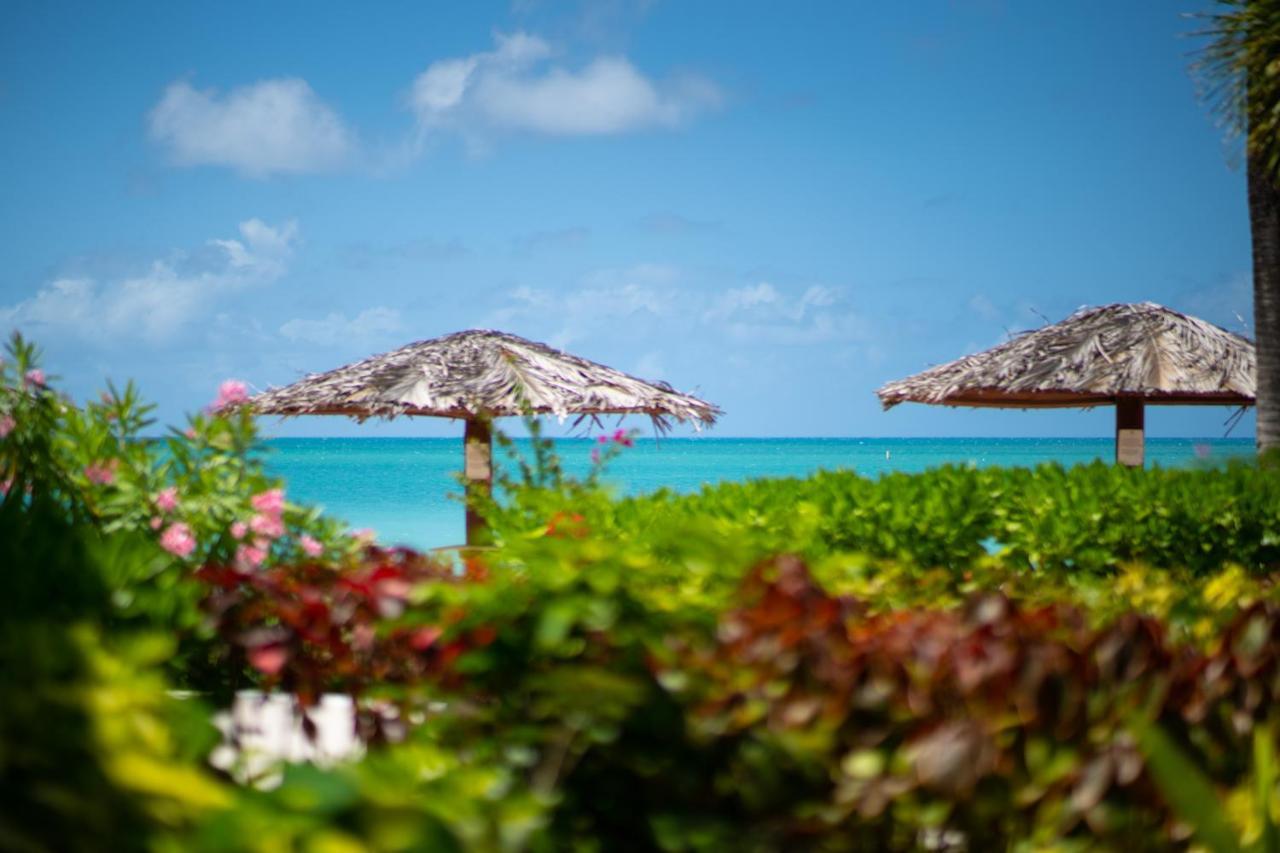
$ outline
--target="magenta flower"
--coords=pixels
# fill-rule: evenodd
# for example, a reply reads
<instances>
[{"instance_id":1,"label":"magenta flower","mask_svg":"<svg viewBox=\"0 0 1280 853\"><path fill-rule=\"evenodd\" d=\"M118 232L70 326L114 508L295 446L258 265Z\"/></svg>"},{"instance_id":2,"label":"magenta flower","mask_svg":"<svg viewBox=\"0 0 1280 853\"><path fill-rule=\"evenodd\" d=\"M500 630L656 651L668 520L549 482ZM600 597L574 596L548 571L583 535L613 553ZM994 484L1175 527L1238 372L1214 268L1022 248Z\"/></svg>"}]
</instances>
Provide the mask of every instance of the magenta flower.
<instances>
[{"instance_id":1,"label":"magenta flower","mask_svg":"<svg viewBox=\"0 0 1280 853\"><path fill-rule=\"evenodd\" d=\"M259 493L251 498L251 506L260 513L272 516L279 516L284 508L284 493L282 489L276 488Z\"/></svg>"},{"instance_id":2,"label":"magenta flower","mask_svg":"<svg viewBox=\"0 0 1280 853\"><path fill-rule=\"evenodd\" d=\"M612 437L613 441L625 447L629 447L633 446L633 441L630 435L624 430L620 428L615 431Z\"/></svg>"},{"instance_id":3,"label":"magenta flower","mask_svg":"<svg viewBox=\"0 0 1280 853\"><path fill-rule=\"evenodd\" d=\"M115 476L116 460L109 460L111 461L99 463L95 462L85 467L84 472L85 476L91 482L103 485L108 485L112 483Z\"/></svg>"},{"instance_id":4,"label":"magenta flower","mask_svg":"<svg viewBox=\"0 0 1280 853\"><path fill-rule=\"evenodd\" d=\"M25 384L31 386L44 387L46 383L46 376L42 369L34 368L27 371L25 375Z\"/></svg>"},{"instance_id":5,"label":"magenta flower","mask_svg":"<svg viewBox=\"0 0 1280 853\"><path fill-rule=\"evenodd\" d=\"M267 555L265 549L245 544L241 544L237 549L235 558L238 564L252 568L256 568L264 562Z\"/></svg>"},{"instance_id":6,"label":"magenta flower","mask_svg":"<svg viewBox=\"0 0 1280 853\"><path fill-rule=\"evenodd\" d=\"M156 506L163 512L170 512L176 509L178 504L177 492L176 487L168 487L157 493L154 498Z\"/></svg>"},{"instance_id":7,"label":"magenta flower","mask_svg":"<svg viewBox=\"0 0 1280 853\"><path fill-rule=\"evenodd\" d=\"M324 546L317 540L309 535L305 534L300 537L300 543L304 553L311 557L315 558L321 556L324 551Z\"/></svg>"},{"instance_id":8,"label":"magenta flower","mask_svg":"<svg viewBox=\"0 0 1280 853\"><path fill-rule=\"evenodd\" d=\"M240 540L244 538L248 531L247 525L241 521L235 521L230 527L231 534L236 540Z\"/></svg>"},{"instance_id":9,"label":"magenta flower","mask_svg":"<svg viewBox=\"0 0 1280 853\"><path fill-rule=\"evenodd\" d=\"M16 421L11 415L6 415L0 418L0 439L5 438L16 426Z\"/></svg>"},{"instance_id":10,"label":"magenta flower","mask_svg":"<svg viewBox=\"0 0 1280 853\"><path fill-rule=\"evenodd\" d=\"M597 442L602 445L607 444L609 440L609 437L603 434L602 434L597 437Z\"/></svg>"},{"instance_id":11,"label":"magenta flower","mask_svg":"<svg viewBox=\"0 0 1280 853\"><path fill-rule=\"evenodd\" d=\"M185 523L177 522L168 527L161 535L160 544L166 551L183 558L188 557L194 550L196 546L196 541L190 529Z\"/></svg>"},{"instance_id":12,"label":"magenta flower","mask_svg":"<svg viewBox=\"0 0 1280 853\"><path fill-rule=\"evenodd\" d=\"M227 407L248 401L248 394L247 385L241 380L228 379L220 384L217 396L209 408L215 412Z\"/></svg>"},{"instance_id":13,"label":"magenta flower","mask_svg":"<svg viewBox=\"0 0 1280 853\"><path fill-rule=\"evenodd\" d=\"M270 539L278 538L284 534L285 530L283 522L279 515L267 514L256 514L249 520L249 528L255 533Z\"/></svg>"}]
</instances>

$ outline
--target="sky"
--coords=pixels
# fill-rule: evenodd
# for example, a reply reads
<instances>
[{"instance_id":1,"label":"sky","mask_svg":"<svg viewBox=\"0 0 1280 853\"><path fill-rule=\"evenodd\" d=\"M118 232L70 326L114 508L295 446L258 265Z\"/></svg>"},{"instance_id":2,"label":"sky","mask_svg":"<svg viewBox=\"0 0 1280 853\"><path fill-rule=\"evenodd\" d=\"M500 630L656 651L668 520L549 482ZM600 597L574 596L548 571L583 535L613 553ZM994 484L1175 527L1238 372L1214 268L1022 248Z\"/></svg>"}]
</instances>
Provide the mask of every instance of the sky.
<instances>
[{"instance_id":1,"label":"sky","mask_svg":"<svg viewBox=\"0 0 1280 853\"><path fill-rule=\"evenodd\" d=\"M207 404L227 377L264 389L411 342L469 328L500 328L707 398L726 410L713 436L1099 436L1114 428L1111 410L964 410L907 404L883 413L873 391L883 383L995 344L1087 305L1152 300L1251 336L1250 254L1244 180L1236 149L1202 104L1193 75L1197 2L932 0L916 3L612 0L443 3L7 3L0 60L0 330L19 329L43 348L46 366L76 398L94 397L107 380L135 380L167 424ZM332 417L265 423L269 435L455 435L461 427L431 418L359 425ZM1229 409L1180 407L1149 410L1149 435L1220 437ZM1231 434L1253 435L1251 414Z\"/></svg>"}]
</instances>

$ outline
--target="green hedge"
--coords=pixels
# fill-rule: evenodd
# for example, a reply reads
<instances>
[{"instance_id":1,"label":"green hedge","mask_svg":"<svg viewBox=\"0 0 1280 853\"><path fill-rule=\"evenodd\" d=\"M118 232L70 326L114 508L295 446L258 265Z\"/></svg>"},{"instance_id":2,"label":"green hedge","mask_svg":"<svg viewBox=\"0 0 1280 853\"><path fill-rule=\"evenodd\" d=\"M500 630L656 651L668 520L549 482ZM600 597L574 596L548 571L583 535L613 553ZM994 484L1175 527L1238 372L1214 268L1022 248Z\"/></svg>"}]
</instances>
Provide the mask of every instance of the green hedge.
<instances>
[{"instance_id":1,"label":"green hedge","mask_svg":"<svg viewBox=\"0 0 1280 853\"><path fill-rule=\"evenodd\" d=\"M760 554L797 550L812 558L838 552L858 552L924 566L962 569L984 554L996 553L1009 567L1041 571L1104 572L1131 561L1154 567L1206 572L1234 562L1259 575L1280 567L1280 474L1251 463L1235 462L1221 468L1182 470L1135 470L1101 463L1067 468L1051 463L1032 469L943 467L917 474L890 474L875 480L848 472L820 472L809 478L723 483L684 497L664 491L600 508L592 523L641 541L663 537L671 530L713 531Z\"/></svg>"}]
</instances>

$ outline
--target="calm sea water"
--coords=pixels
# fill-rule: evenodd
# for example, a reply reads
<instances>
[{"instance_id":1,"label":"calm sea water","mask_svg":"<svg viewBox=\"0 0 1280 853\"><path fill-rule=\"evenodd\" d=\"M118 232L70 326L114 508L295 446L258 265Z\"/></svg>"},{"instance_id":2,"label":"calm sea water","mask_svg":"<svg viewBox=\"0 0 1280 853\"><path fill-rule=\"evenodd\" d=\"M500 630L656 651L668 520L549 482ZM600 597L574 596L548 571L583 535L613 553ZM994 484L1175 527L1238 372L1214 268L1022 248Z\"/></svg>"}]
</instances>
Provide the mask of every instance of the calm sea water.
<instances>
[{"instance_id":1,"label":"calm sea water","mask_svg":"<svg viewBox=\"0 0 1280 853\"><path fill-rule=\"evenodd\" d=\"M927 439L877 438L746 439L718 438L675 438L661 440L641 439L611 464L607 480L621 493L638 494L666 487L682 492L697 491L703 484L766 477L804 476L820 469L849 469L871 477L887 471L919 471L946 463L1029 467L1050 460L1070 465L1114 458L1112 439L1033 439L977 438ZM290 498L318 505L357 528L373 528L381 541L425 548L462 543L464 536L462 505L449 496L461 492L456 477L462 463L461 438L294 438L269 441L268 469L286 480ZM1253 453L1253 439L1147 439L1147 463L1170 467L1207 464ZM586 473L593 444L589 439L559 439L556 446L570 473Z\"/></svg>"}]
</instances>

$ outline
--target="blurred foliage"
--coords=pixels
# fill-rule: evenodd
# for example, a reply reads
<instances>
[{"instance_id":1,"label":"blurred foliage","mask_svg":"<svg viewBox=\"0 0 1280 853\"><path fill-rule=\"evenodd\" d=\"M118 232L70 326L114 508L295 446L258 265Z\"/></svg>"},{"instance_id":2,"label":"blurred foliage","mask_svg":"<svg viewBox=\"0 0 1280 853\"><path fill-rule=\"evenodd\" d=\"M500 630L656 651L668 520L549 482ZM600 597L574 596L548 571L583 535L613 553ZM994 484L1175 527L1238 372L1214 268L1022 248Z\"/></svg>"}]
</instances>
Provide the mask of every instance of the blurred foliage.
<instances>
[{"instance_id":1,"label":"blurred foliage","mask_svg":"<svg viewBox=\"0 0 1280 853\"><path fill-rule=\"evenodd\" d=\"M1000 471L951 468L871 480L845 471L618 500L601 487L603 466L632 441L628 432L603 436L586 479L567 477L551 444L534 432L533 452L486 507L499 547L465 552L457 561L361 543L306 508L290 505L263 472L252 421L238 409L198 416L160 444L142 438L147 414L132 388L79 409L53 391L18 338L0 372L0 561L10 585L0 600L0 848L25 850L167 850L1010 850L1177 849L1201 843L1270 849L1275 789L1273 710L1280 690L1280 598L1276 591L1278 485L1255 467L1139 472L1105 466ZM353 696L366 755L337 767L287 766L271 789L237 785L208 766L210 706L224 706L229 688L248 682L293 694L302 718L326 691ZM244 552L265 536L263 555Z\"/></svg>"}]
</instances>

